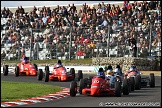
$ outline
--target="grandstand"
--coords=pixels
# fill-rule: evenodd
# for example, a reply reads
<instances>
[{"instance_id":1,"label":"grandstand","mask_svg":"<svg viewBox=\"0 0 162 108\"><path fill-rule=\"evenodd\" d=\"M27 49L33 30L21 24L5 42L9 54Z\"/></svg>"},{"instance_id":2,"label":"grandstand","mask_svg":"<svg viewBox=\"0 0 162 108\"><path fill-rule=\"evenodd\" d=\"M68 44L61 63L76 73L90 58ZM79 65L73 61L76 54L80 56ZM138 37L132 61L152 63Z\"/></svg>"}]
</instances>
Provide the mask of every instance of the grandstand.
<instances>
[{"instance_id":1,"label":"grandstand","mask_svg":"<svg viewBox=\"0 0 162 108\"><path fill-rule=\"evenodd\" d=\"M85 4L76 8L75 4L71 4L68 6L59 6L55 8L46 7L38 8L33 6L33 7L30 11L26 12L23 7L19 7L15 12L9 10L11 9L5 9L5 8L1 10L1 59L20 59L21 55L25 53L27 57L31 57L36 60L55 59L80 59L96 57L138 57L161 56L161 8L160 2L153 1L149 2L143 1L145 2L137 2L131 3L125 2L120 6L111 4L99 3L96 7L91 7Z\"/></svg>"}]
</instances>

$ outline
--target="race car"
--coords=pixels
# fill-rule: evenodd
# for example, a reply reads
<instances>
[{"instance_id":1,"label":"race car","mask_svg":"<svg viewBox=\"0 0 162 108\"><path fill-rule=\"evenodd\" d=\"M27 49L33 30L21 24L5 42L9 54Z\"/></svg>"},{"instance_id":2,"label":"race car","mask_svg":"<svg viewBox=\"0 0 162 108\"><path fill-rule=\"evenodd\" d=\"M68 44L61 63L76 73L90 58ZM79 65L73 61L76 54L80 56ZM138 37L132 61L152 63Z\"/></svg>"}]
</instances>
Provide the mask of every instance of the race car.
<instances>
[{"instance_id":1,"label":"race car","mask_svg":"<svg viewBox=\"0 0 162 108\"><path fill-rule=\"evenodd\" d=\"M44 77L44 81L47 82L50 80L51 81L62 81L75 80L76 76L75 75L75 69L73 68L72 67L68 73L67 70L64 66L63 66L56 68L52 69L54 70L50 72L49 67L50 66L45 66L45 71L43 75L43 70L41 69L38 70L38 74L37 78L38 80L42 80ZM82 70L78 70L78 80L82 79L83 77L83 75Z\"/></svg>"},{"instance_id":2,"label":"race car","mask_svg":"<svg viewBox=\"0 0 162 108\"><path fill-rule=\"evenodd\" d=\"M122 88L120 80L116 80L115 83L114 87L111 87L109 80L107 80L101 76L97 76L97 75L92 77L81 79L79 82L79 86L78 86L76 81L72 81L70 84L70 96L72 97L76 96L77 91L78 92L83 95L97 96L110 95L115 95L117 97L121 97L122 91L124 96L129 94L128 88L128 84L127 79L124 79L123 83L124 83Z\"/></svg>"},{"instance_id":3,"label":"race car","mask_svg":"<svg viewBox=\"0 0 162 108\"><path fill-rule=\"evenodd\" d=\"M138 90L140 90L142 86L145 86L150 85L150 87L155 87L155 80L154 73L150 73L149 77L141 77L141 73L140 72L132 71L131 72L127 72L126 71L125 76L129 79L131 87L131 91Z\"/></svg>"},{"instance_id":4,"label":"race car","mask_svg":"<svg viewBox=\"0 0 162 108\"><path fill-rule=\"evenodd\" d=\"M36 64L33 64L29 62L25 64L23 62L19 62L21 63L18 63L14 70L15 76L18 77L20 75L33 76L37 76L37 71L38 69ZM8 65L4 65L3 68L3 72L4 76L7 76L9 71L8 69L9 69Z\"/></svg>"}]
</instances>

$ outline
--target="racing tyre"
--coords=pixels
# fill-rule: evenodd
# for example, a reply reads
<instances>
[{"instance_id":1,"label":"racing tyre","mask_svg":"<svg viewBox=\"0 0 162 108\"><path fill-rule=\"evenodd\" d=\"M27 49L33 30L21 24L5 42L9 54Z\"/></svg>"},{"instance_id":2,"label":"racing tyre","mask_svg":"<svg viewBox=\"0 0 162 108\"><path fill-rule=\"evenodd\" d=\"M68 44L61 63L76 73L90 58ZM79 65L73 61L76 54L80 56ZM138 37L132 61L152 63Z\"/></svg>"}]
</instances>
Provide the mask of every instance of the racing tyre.
<instances>
[{"instance_id":1,"label":"racing tyre","mask_svg":"<svg viewBox=\"0 0 162 108\"><path fill-rule=\"evenodd\" d=\"M155 80L154 73L150 73L150 83L149 81L150 87L155 87Z\"/></svg>"},{"instance_id":2,"label":"racing tyre","mask_svg":"<svg viewBox=\"0 0 162 108\"><path fill-rule=\"evenodd\" d=\"M39 69L38 71L37 78L39 81L43 79L43 73L42 69Z\"/></svg>"},{"instance_id":3,"label":"racing tyre","mask_svg":"<svg viewBox=\"0 0 162 108\"><path fill-rule=\"evenodd\" d=\"M6 76L8 75L8 65L4 65L3 68L3 75Z\"/></svg>"},{"instance_id":4,"label":"racing tyre","mask_svg":"<svg viewBox=\"0 0 162 108\"><path fill-rule=\"evenodd\" d=\"M79 93L82 94L82 90L85 86L85 80L84 79L80 79L79 84Z\"/></svg>"},{"instance_id":5,"label":"racing tyre","mask_svg":"<svg viewBox=\"0 0 162 108\"><path fill-rule=\"evenodd\" d=\"M45 66L45 71L48 71L49 73L49 66Z\"/></svg>"},{"instance_id":6,"label":"racing tyre","mask_svg":"<svg viewBox=\"0 0 162 108\"><path fill-rule=\"evenodd\" d=\"M45 82L48 82L49 80L49 67L47 65L45 68Z\"/></svg>"},{"instance_id":7,"label":"racing tyre","mask_svg":"<svg viewBox=\"0 0 162 108\"><path fill-rule=\"evenodd\" d=\"M72 81L70 84L70 96L74 97L75 95L76 97L77 89L77 85L76 81Z\"/></svg>"},{"instance_id":8,"label":"racing tyre","mask_svg":"<svg viewBox=\"0 0 162 108\"><path fill-rule=\"evenodd\" d=\"M19 67L17 65L15 68L15 76L18 77L19 75Z\"/></svg>"},{"instance_id":9,"label":"racing tyre","mask_svg":"<svg viewBox=\"0 0 162 108\"><path fill-rule=\"evenodd\" d=\"M116 81L115 84L115 96L117 97L121 97L121 85L119 81Z\"/></svg>"},{"instance_id":10,"label":"racing tyre","mask_svg":"<svg viewBox=\"0 0 162 108\"><path fill-rule=\"evenodd\" d=\"M130 81L131 91L134 91L135 87L135 82L134 77L130 77Z\"/></svg>"},{"instance_id":11,"label":"racing tyre","mask_svg":"<svg viewBox=\"0 0 162 108\"><path fill-rule=\"evenodd\" d=\"M84 78L85 87L88 87L88 78Z\"/></svg>"},{"instance_id":12,"label":"racing tyre","mask_svg":"<svg viewBox=\"0 0 162 108\"><path fill-rule=\"evenodd\" d=\"M80 79L83 79L83 75L82 70L78 70L78 81L80 81Z\"/></svg>"},{"instance_id":13,"label":"racing tyre","mask_svg":"<svg viewBox=\"0 0 162 108\"><path fill-rule=\"evenodd\" d=\"M75 69L74 68L70 68L70 72L74 77L75 80Z\"/></svg>"},{"instance_id":14,"label":"racing tyre","mask_svg":"<svg viewBox=\"0 0 162 108\"><path fill-rule=\"evenodd\" d=\"M141 81L140 78L141 78L138 74L135 78L135 90L140 90L140 85Z\"/></svg>"},{"instance_id":15,"label":"racing tyre","mask_svg":"<svg viewBox=\"0 0 162 108\"><path fill-rule=\"evenodd\" d=\"M92 80L93 76L89 76L88 78L87 85L90 89L92 82Z\"/></svg>"},{"instance_id":16,"label":"racing tyre","mask_svg":"<svg viewBox=\"0 0 162 108\"><path fill-rule=\"evenodd\" d=\"M129 93L129 86L128 82L129 84L128 79L124 79L123 82L123 88L122 92L123 90L123 95L128 95Z\"/></svg>"},{"instance_id":17,"label":"racing tyre","mask_svg":"<svg viewBox=\"0 0 162 108\"><path fill-rule=\"evenodd\" d=\"M36 64L34 64L34 66L36 70L37 72L38 70L38 68Z\"/></svg>"}]
</instances>

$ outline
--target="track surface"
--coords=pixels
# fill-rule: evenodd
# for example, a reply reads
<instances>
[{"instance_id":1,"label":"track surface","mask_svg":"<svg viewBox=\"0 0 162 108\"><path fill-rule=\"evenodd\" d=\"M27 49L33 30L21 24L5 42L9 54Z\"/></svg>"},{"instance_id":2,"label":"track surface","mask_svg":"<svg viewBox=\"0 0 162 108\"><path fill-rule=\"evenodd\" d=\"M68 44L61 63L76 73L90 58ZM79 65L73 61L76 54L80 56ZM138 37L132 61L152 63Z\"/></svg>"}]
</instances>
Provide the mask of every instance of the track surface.
<instances>
[{"instance_id":1,"label":"track surface","mask_svg":"<svg viewBox=\"0 0 162 108\"><path fill-rule=\"evenodd\" d=\"M155 81L156 87L154 88L148 88L150 87L141 88L141 90L137 90L133 92L126 96L127 95L122 95L122 97L116 97L112 96L106 97L95 97L79 95L75 97L67 97L60 99L52 101L41 103L30 105L25 105L19 107L99 107L99 104L103 106L107 106L104 104L108 102L112 102L116 103L121 102L118 104L123 104L123 102L135 102L140 104L143 102L152 102L154 105L157 101L158 102L157 105L159 105L159 102L161 107L161 78L160 76L156 76L155 79L156 83ZM32 76L23 76L15 77L14 75L10 74L7 76L3 76L3 74L1 74L1 80L7 81L11 81L30 82L48 84L58 86L66 87L69 88L70 82L62 82L54 81L56 82L51 81L47 82L41 81L37 81L37 78ZM90 76L88 74L84 74L84 77ZM18 107L17 105L16 107Z\"/></svg>"}]
</instances>

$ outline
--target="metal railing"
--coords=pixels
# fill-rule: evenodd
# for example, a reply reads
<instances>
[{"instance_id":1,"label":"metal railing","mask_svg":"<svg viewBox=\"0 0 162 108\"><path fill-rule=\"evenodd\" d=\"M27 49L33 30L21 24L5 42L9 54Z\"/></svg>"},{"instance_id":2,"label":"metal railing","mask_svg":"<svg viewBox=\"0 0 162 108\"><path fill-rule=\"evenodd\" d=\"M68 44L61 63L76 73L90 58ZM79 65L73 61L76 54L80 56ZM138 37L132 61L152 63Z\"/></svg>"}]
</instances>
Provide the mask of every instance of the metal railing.
<instances>
[{"instance_id":1,"label":"metal railing","mask_svg":"<svg viewBox=\"0 0 162 108\"><path fill-rule=\"evenodd\" d=\"M149 24L144 27L144 25L140 24L139 24L135 26L128 25L128 26L127 30L124 30L125 25L124 27L120 26L115 30L112 29L112 26L103 27L99 26L95 27L62 27L65 29L59 30L58 30L52 26L50 28L42 29L34 29L30 28L28 34L25 34L23 30L21 30L20 34L22 39L17 42L22 45L13 46L15 45L12 42L8 43L4 42L1 46L1 52L4 50L6 54L3 58L1 53L1 60L2 59L21 59L21 55L25 52L26 56L30 58L30 60L56 59L69 59L69 60L73 59L97 57L110 57L112 56L117 57L121 57L125 56L128 57L132 56L132 52L131 47L132 47L129 42L129 38L133 35L136 35L135 36L137 43L136 41L137 46L136 57L158 56L161 56L161 45L156 46L152 46L152 43L155 37L159 38L155 34L155 36L151 35L156 31L152 28L155 28L153 24ZM142 47L143 46L139 44L141 40L146 41L147 45ZM78 39L82 36L85 39L82 43L81 39L77 44L77 37ZM86 54L80 55L78 58L77 54L80 50ZM134 34L131 34L131 29L135 29L138 31L134 30ZM87 43L86 39L90 39L91 41L92 42ZM140 32L141 27L144 31L145 32ZM22 48L24 48L24 52L21 51ZM92 47L93 43L95 47ZM13 51L11 49L16 50L12 52ZM161 42L160 40L159 45ZM152 54L155 53L154 55Z\"/></svg>"}]
</instances>

